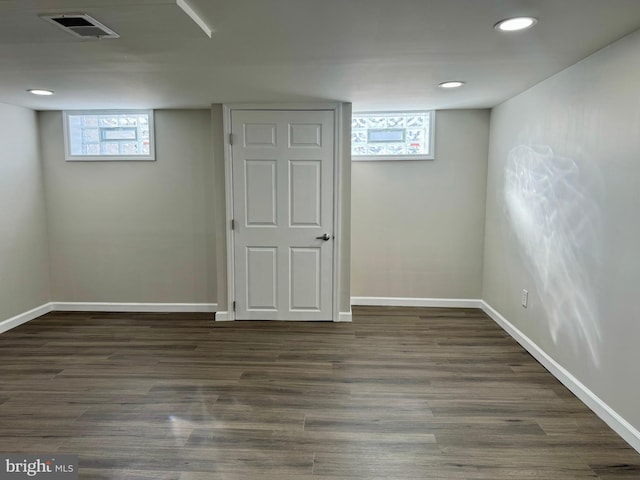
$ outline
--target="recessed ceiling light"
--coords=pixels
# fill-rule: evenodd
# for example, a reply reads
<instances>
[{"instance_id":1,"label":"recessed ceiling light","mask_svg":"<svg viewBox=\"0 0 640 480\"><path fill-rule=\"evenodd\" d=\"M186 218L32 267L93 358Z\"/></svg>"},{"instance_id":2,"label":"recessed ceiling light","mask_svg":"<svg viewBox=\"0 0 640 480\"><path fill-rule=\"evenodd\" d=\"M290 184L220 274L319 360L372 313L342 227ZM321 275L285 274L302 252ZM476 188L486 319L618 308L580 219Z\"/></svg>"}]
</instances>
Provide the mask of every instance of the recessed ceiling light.
<instances>
[{"instance_id":1,"label":"recessed ceiling light","mask_svg":"<svg viewBox=\"0 0 640 480\"><path fill-rule=\"evenodd\" d=\"M494 28L499 31L506 32L518 31L523 30L529 28L533 26L537 23L537 19L533 17L515 17L502 20L495 24Z\"/></svg>"},{"instance_id":2,"label":"recessed ceiling light","mask_svg":"<svg viewBox=\"0 0 640 480\"><path fill-rule=\"evenodd\" d=\"M53 95L54 93L53 91L41 89L29 89L28 92L35 95L46 96Z\"/></svg>"},{"instance_id":3,"label":"recessed ceiling light","mask_svg":"<svg viewBox=\"0 0 640 480\"><path fill-rule=\"evenodd\" d=\"M466 83L462 81L447 81L439 84L438 86L442 88L449 89L454 88L458 88L464 85Z\"/></svg>"}]
</instances>

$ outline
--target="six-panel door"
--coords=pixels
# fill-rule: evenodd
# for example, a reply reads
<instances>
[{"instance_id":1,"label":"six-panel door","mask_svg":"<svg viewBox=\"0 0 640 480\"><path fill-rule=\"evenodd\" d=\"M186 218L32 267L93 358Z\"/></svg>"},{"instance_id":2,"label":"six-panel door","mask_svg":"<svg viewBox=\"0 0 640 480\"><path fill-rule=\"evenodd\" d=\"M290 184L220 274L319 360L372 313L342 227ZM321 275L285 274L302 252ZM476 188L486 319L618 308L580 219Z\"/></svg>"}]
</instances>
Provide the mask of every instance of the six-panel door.
<instances>
[{"instance_id":1,"label":"six-panel door","mask_svg":"<svg viewBox=\"0 0 640 480\"><path fill-rule=\"evenodd\" d=\"M232 163L234 218L234 258L236 319L332 320L333 244L333 198L334 128L333 111L270 111L232 110L231 124L234 141L232 148Z\"/></svg>"}]
</instances>

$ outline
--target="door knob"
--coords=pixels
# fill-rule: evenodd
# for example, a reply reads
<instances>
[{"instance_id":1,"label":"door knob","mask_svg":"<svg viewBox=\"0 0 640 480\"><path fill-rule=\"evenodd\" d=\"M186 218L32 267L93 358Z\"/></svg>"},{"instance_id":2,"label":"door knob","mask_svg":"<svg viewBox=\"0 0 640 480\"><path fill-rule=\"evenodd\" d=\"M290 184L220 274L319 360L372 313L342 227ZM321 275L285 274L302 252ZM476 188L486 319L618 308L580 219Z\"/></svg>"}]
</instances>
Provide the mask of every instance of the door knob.
<instances>
[{"instance_id":1,"label":"door knob","mask_svg":"<svg viewBox=\"0 0 640 480\"><path fill-rule=\"evenodd\" d=\"M327 233L325 233L321 236L316 237L316 239L318 239L326 241L330 240L331 236Z\"/></svg>"}]
</instances>

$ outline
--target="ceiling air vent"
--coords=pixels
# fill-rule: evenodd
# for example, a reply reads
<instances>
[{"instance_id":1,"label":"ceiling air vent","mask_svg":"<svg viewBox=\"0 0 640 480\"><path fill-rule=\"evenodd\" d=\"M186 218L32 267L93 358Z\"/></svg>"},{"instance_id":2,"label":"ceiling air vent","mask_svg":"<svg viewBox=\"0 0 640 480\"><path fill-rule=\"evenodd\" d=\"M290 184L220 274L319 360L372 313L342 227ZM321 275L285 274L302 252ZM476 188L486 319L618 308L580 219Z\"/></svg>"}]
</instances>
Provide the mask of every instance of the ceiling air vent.
<instances>
[{"instance_id":1,"label":"ceiling air vent","mask_svg":"<svg viewBox=\"0 0 640 480\"><path fill-rule=\"evenodd\" d=\"M42 15L41 18L57 25L72 35L82 38L91 38L95 39L110 38L119 38L119 35L87 14L57 14L52 15Z\"/></svg>"}]
</instances>

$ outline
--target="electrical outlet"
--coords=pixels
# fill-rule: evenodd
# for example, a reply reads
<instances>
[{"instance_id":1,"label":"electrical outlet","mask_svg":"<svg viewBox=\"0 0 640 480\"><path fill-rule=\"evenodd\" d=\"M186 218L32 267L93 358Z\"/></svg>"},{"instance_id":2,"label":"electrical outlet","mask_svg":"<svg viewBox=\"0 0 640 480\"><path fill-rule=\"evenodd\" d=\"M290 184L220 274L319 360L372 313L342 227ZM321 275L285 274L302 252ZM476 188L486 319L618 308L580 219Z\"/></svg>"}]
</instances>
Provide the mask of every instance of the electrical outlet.
<instances>
[{"instance_id":1,"label":"electrical outlet","mask_svg":"<svg viewBox=\"0 0 640 480\"><path fill-rule=\"evenodd\" d=\"M525 289L522 290L522 294L521 301L522 307L527 308L528 304L528 291Z\"/></svg>"}]
</instances>

